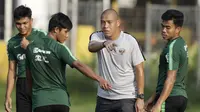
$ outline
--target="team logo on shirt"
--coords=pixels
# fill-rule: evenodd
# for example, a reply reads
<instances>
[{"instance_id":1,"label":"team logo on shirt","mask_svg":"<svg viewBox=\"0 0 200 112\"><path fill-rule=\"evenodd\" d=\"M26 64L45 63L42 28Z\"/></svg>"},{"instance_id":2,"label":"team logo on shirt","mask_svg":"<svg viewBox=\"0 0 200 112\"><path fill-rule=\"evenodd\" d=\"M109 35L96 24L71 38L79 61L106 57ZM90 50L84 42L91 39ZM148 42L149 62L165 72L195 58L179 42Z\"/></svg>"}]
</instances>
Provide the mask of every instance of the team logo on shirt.
<instances>
[{"instance_id":1,"label":"team logo on shirt","mask_svg":"<svg viewBox=\"0 0 200 112\"><path fill-rule=\"evenodd\" d=\"M43 54L47 54L45 55L51 54L51 51L45 50L43 50L39 48L35 47L33 50L33 53L36 54L35 57L35 61L43 62L48 63L49 63L49 62L46 56L44 55L40 55ZM39 55L39 53L40 53L40 54Z\"/></svg>"},{"instance_id":2,"label":"team logo on shirt","mask_svg":"<svg viewBox=\"0 0 200 112\"><path fill-rule=\"evenodd\" d=\"M123 55L125 53L125 49L124 48L120 48L118 51L119 54Z\"/></svg>"},{"instance_id":3,"label":"team logo on shirt","mask_svg":"<svg viewBox=\"0 0 200 112\"><path fill-rule=\"evenodd\" d=\"M20 60L24 60L26 57L26 55L24 54L17 54L17 59Z\"/></svg>"},{"instance_id":4,"label":"team logo on shirt","mask_svg":"<svg viewBox=\"0 0 200 112\"><path fill-rule=\"evenodd\" d=\"M119 51L119 52L122 56L125 52L125 49L124 48L120 48Z\"/></svg>"},{"instance_id":5,"label":"team logo on shirt","mask_svg":"<svg viewBox=\"0 0 200 112\"><path fill-rule=\"evenodd\" d=\"M48 62L47 57L39 55L36 55L35 57L35 61L44 61L45 63L49 63L49 60Z\"/></svg>"}]
</instances>

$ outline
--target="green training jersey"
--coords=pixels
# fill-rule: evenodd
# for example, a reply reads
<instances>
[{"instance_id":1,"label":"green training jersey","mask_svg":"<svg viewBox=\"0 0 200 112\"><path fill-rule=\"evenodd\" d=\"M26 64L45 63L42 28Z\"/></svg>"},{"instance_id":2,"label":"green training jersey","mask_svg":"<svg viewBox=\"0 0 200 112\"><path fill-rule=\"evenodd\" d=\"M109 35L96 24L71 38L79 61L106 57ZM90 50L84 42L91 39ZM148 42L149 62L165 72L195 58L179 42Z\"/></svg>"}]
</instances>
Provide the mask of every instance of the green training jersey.
<instances>
[{"instance_id":1,"label":"green training jersey","mask_svg":"<svg viewBox=\"0 0 200 112\"><path fill-rule=\"evenodd\" d=\"M156 94L161 94L161 93L163 89L164 85L167 75L167 71L170 70L177 70L176 76L176 80L174 84L174 86L170 94L170 96L183 96L187 98L187 94L185 88L185 76L187 75L188 71L188 51L187 46L185 42L182 37L179 37L173 40L169 41L163 50L160 56L159 69L158 81L157 83Z\"/></svg>"},{"instance_id":2,"label":"green training jersey","mask_svg":"<svg viewBox=\"0 0 200 112\"><path fill-rule=\"evenodd\" d=\"M18 34L17 34L8 41L7 48L8 57L9 61L15 61L17 63L17 67L15 68L17 68L16 75L18 77L26 77L25 70L26 70L25 63L26 56L25 54L25 50L22 48L21 47L20 42L21 44L22 37ZM47 33L41 31L36 29L32 29L32 30L31 34L27 37L27 40L31 41L29 42L37 41L39 37L40 38L45 37Z\"/></svg>"},{"instance_id":3,"label":"green training jersey","mask_svg":"<svg viewBox=\"0 0 200 112\"><path fill-rule=\"evenodd\" d=\"M61 44L49 37L48 38L44 38L39 41L41 42L34 42L30 44L27 48L27 54L26 52L27 59L27 63L31 73L32 77L32 105L34 110L37 107L39 107L47 105L63 105L70 106L69 98L67 90L65 68L66 70L66 64L71 66L72 68L72 63L76 60L75 58L67 47Z\"/></svg>"}]
</instances>

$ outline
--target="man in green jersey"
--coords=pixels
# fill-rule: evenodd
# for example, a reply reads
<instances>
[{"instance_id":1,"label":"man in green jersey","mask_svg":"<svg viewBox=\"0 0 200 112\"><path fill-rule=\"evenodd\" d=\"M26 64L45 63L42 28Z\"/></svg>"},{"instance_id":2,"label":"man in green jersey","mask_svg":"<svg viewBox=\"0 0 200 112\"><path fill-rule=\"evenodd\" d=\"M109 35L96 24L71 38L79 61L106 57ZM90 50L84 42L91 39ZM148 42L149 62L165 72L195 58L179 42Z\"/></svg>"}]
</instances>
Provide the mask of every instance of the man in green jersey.
<instances>
[{"instance_id":1,"label":"man in green jersey","mask_svg":"<svg viewBox=\"0 0 200 112\"><path fill-rule=\"evenodd\" d=\"M65 46L61 44L68 38L68 34L72 27L71 21L67 16L62 13L58 13L53 15L49 22L49 36L52 38L43 38L38 42L34 42L30 43L24 38L22 42L23 47L26 49L27 65L29 67L31 76L28 78L32 77L32 104L34 112L69 112L69 105L70 107L69 96L67 90L65 69L67 64L73 68L75 68L81 72L85 75L99 82L100 86L106 90L111 88L107 81L102 78L94 73L89 67L82 63L77 60L71 53L69 49Z\"/></svg>"},{"instance_id":2,"label":"man in green jersey","mask_svg":"<svg viewBox=\"0 0 200 112\"><path fill-rule=\"evenodd\" d=\"M188 61L188 51L186 43L180 35L180 32L183 24L184 18L184 17L183 13L177 10L167 10L162 16L162 24L161 22L162 29L161 33L164 40L167 40L167 43L162 52L160 56L159 67L159 71L158 80L157 84L156 91L149 99L146 103L146 109L151 108L150 110L153 112L184 112L186 108L187 104L187 94L185 88L185 76L187 75ZM151 105L153 105L152 109Z\"/></svg>"},{"instance_id":3,"label":"man in green jersey","mask_svg":"<svg viewBox=\"0 0 200 112\"><path fill-rule=\"evenodd\" d=\"M39 37L42 37L46 35L46 34L42 32L32 28L32 12L30 8L25 6L21 5L14 10L14 22L19 33L13 37L8 41L7 49L9 62L9 66L7 80L7 86L5 98L5 108L6 112L11 112L12 105L12 101L11 94L13 90L13 88L15 84L15 79L16 81L16 111L19 112L30 112L32 111L31 106L31 97L29 93L28 95L28 88L26 80L26 72L25 61L26 57L25 55L25 51L20 45L22 38L23 37L27 39L32 42L33 41L37 41Z\"/></svg>"}]
</instances>

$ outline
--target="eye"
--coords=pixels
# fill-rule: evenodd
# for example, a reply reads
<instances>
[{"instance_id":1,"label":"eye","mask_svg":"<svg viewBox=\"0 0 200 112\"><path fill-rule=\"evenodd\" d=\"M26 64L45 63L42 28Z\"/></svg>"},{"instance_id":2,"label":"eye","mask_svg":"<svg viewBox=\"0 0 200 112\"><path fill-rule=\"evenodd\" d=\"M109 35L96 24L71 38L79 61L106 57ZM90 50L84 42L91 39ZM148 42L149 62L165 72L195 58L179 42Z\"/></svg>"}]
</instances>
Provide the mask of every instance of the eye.
<instances>
[{"instance_id":1,"label":"eye","mask_svg":"<svg viewBox=\"0 0 200 112\"><path fill-rule=\"evenodd\" d=\"M23 23L24 25L28 23L29 22L25 22Z\"/></svg>"}]
</instances>

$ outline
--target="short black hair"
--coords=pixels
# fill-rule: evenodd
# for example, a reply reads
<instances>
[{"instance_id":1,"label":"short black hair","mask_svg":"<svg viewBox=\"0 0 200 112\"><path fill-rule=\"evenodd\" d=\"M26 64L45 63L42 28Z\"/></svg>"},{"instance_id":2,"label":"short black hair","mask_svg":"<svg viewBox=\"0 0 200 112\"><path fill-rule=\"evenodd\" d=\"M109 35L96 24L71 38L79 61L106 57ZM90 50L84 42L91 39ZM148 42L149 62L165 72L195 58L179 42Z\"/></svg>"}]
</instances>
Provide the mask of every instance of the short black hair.
<instances>
[{"instance_id":1,"label":"short black hair","mask_svg":"<svg viewBox=\"0 0 200 112\"><path fill-rule=\"evenodd\" d=\"M18 6L16 9L15 7L14 14L14 20L18 20L25 17L32 18L32 10L30 8L23 5Z\"/></svg>"},{"instance_id":2,"label":"short black hair","mask_svg":"<svg viewBox=\"0 0 200 112\"><path fill-rule=\"evenodd\" d=\"M63 28L67 28L69 32L71 30L73 26L71 21L68 16L60 12L59 12L53 15L52 16L50 20L49 21L48 30L49 32L53 30L54 28L58 27L59 29Z\"/></svg>"},{"instance_id":3,"label":"short black hair","mask_svg":"<svg viewBox=\"0 0 200 112\"><path fill-rule=\"evenodd\" d=\"M169 10L168 10L164 13L163 13L162 17L161 15L162 20L166 21L169 20L173 20L173 22L176 26L181 27L182 27L184 20L184 16L182 12L177 10L171 9Z\"/></svg>"}]
</instances>

